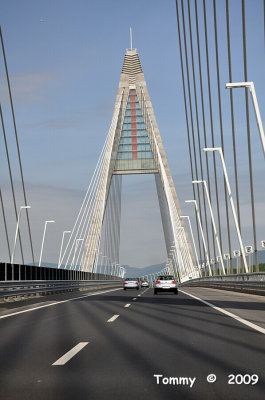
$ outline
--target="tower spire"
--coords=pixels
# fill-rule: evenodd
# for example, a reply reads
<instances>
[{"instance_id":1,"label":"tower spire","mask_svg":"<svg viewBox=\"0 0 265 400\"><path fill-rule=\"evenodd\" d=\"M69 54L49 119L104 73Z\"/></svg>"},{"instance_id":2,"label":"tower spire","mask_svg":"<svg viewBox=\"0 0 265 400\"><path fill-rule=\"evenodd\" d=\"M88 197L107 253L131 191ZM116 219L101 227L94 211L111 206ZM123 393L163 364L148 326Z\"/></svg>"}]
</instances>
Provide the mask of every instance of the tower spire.
<instances>
[{"instance_id":1,"label":"tower spire","mask_svg":"<svg viewBox=\"0 0 265 400\"><path fill-rule=\"evenodd\" d=\"M132 50L132 29L130 26L130 50Z\"/></svg>"}]
</instances>

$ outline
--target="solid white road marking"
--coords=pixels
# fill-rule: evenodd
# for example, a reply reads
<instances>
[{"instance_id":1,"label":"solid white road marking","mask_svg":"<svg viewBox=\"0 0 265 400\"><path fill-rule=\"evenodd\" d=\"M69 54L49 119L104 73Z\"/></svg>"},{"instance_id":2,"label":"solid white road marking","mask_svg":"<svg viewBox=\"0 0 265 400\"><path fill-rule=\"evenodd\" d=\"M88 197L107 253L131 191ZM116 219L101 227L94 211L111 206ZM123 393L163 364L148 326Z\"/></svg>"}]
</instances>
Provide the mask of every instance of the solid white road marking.
<instances>
[{"instance_id":1,"label":"solid white road marking","mask_svg":"<svg viewBox=\"0 0 265 400\"><path fill-rule=\"evenodd\" d=\"M116 320L119 316L120 315L114 315L114 316L110 318L107 322L112 322Z\"/></svg>"},{"instance_id":2,"label":"solid white road marking","mask_svg":"<svg viewBox=\"0 0 265 400\"><path fill-rule=\"evenodd\" d=\"M16 315L32 311L43 308L53 306L64 303L88 297L106 293L113 291L121 290L123 289L119 288L117 289L112 289L98 292L87 295L77 297L65 300L59 301L52 303L28 309L1 316L0 315L0 319L2 319Z\"/></svg>"},{"instance_id":3,"label":"solid white road marking","mask_svg":"<svg viewBox=\"0 0 265 400\"><path fill-rule=\"evenodd\" d=\"M79 352L90 342L81 342L78 344L65 354L52 364L53 365L64 365Z\"/></svg>"},{"instance_id":4,"label":"solid white road marking","mask_svg":"<svg viewBox=\"0 0 265 400\"><path fill-rule=\"evenodd\" d=\"M200 301L205 304L226 315L227 315L236 320L261 333L265 334L265 329L242 318L232 313L214 305L213 304L206 301L188 293L182 290L178 290L181 292L195 299Z\"/></svg>"},{"instance_id":5,"label":"solid white road marking","mask_svg":"<svg viewBox=\"0 0 265 400\"><path fill-rule=\"evenodd\" d=\"M124 306L126 308L130 307L131 304L129 303Z\"/></svg>"}]
</instances>

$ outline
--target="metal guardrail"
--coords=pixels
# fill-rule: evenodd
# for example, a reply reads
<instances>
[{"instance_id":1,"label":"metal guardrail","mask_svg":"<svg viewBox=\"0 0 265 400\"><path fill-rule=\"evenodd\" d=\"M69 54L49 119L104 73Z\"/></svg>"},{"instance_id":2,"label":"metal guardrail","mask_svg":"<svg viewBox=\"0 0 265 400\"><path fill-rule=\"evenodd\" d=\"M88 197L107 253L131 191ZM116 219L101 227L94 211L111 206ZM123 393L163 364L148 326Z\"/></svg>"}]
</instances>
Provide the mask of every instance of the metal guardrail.
<instances>
[{"instance_id":1,"label":"metal guardrail","mask_svg":"<svg viewBox=\"0 0 265 400\"><path fill-rule=\"evenodd\" d=\"M254 273L235 274L227 275L220 275L209 277L208 277L193 279L189 281L188 281L184 283L197 282L216 282L237 281L244 281L242 282L251 281L257 281L261 282L264 281L265 283L265 272L256 272Z\"/></svg>"},{"instance_id":2,"label":"metal guardrail","mask_svg":"<svg viewBox=\"0 0 265 400\"><path fill-rule=\"evenodd\" d=\"M41 280L39 281L33 280L31 281L8 281L0 282L0 298L19 297L27 296L35 294L41 295L45 295L64 292L80 290L91 289L89 288L97 289L101 287L117 287L121 286L121 280L113 281L100 280L86 281L67 281L69 280L61 281L56 280L54 281L45 281Z\"/></svg>"},{"instance_id":3,"label":"metal guardrail","mask_svg":"<svg viewBox=\"0 0 265 400\"><path fill-rule=\"evenodd\" d=\"M244 292L248 293L265 295L265 272L259 272L255 273L242 274L226 275L221 275L210 277L200 278L187 281L181 284L180 286L197 286L223 289L227 290Z\"/></svg>"}]
</instances>

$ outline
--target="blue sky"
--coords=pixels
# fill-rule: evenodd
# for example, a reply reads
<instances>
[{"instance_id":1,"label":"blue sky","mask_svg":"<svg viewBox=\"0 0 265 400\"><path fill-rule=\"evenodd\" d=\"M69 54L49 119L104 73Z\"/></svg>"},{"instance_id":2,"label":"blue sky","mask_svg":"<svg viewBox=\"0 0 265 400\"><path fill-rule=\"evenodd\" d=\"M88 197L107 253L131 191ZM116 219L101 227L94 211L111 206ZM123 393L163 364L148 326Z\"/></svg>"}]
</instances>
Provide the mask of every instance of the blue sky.
<instances>
[{"instance_id":1,"label":"blue sky","mask_svg":"<svg viewBox=\"0 0 265 400\"><path fill-rule=\"evenodd\" d=\"M29 204L35 251L38 258L44 221L52 218L57 222L48 230L44 259L50 262L57 262L62 230L71 229L91 177L110 125L125 50L129 45L129 26L133 27L133 46L138 49L143 69L164 145L184 213L192 213L183 201L192 195L178 45L175 4L174 0L97 1L66 0L42 1L13 1L2 1L0 22L2 27L11 82ZM142 266L161 263L165 258L163 236L153 176L124 178L122 218L121 263L136 266ZM265 66L262 9L262 0L246 0L249 66L249 79L255 82L262 118L265 120L264 77ZM237 134L238 142L244 236L246 244L251 244L249 196L244 108L242 91L235 94ZM257 205L258 239L264 239L264 182L263 177L264 163L253 113L251 117L255 176L255 192ZM235 80L243 80L242 55L240 36L240 0L235 0L231 3L233 70ZM3 63L1 57L0 68L0 100L3 108L14 175L17 181L19 177ZM224 116L224 133L227 146L227 163L232 180L233 176L230 137L229 93L225 91L224 85L227 81L227 59L221 56L221 79ZM7 167L1 137L0 160L2 188L7 208L11 239L14 235L15 223L10 202L10 189L7 184ZM212 11L212 1L206 0L209 16L209 45L211 56L211 68L214 72L213 28L210 19ZM225 37L224 16L224 0L217 1L220 37ZM22 205L21 188L17 182L17 203ZM215 125L218 131L218 107L214 100ZM225 54L226 40L220 42L220 53ZM2 243L1 253L6 259L6 249ZM198 0L200 19L203 14ZM127 230L131 223L135 227L131 230Z\"/></svg>"}]
</instances>

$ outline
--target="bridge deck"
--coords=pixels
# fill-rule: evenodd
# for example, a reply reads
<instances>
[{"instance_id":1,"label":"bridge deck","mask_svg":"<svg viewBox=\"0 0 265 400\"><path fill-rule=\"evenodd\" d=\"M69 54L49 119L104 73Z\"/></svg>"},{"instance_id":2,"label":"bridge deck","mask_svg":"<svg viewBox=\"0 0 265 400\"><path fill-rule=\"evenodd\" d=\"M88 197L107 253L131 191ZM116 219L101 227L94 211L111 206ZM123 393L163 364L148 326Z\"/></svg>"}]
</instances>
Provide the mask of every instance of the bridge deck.
<instances>
[{"instance_id":1,"label":"bridge deck","mask_svg":"<svg viewBox=\"0 0 265 400\"><path fill-rule=\"evenodd\" d=\"M2 360L0 367L1 380L0 397L14 399L80 399L160 399L246 399L252 398L256 400L264 398L264 335L250 328L191 297L181 293L177 296L170 294L160 294L154 297L152 289L137 291L125 291L119 289L98 295L94 294L75 300L61 303L5 318L0 320L0 326L2 334L0 349ZM247 318L264 327L264 297L243 295L200 288L188 288L184 290L212 302L218 306ZM255 385L228 385L228 377L231 374L259 374L259 382ZM194 380L192 386L181 384L177 385L163 384L162 379L170 377L188 377ZM51 365L65 355L68 360L64 365ZM217 377L216 383L208 383L206 377L214 373ZM2 311L2 315L8 313L7 309ZM64 295L57 300L68 298Z\"/></svg>"}]
</instances>

